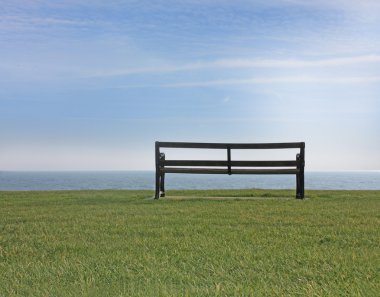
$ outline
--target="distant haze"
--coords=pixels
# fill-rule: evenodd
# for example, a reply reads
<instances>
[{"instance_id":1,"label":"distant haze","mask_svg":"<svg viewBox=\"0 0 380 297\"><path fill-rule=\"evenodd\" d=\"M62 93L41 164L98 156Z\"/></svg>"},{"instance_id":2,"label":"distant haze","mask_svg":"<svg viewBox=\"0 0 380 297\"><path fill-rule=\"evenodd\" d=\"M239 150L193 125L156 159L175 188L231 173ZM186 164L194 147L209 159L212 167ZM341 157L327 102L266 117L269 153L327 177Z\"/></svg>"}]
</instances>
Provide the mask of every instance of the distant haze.
<instances>
[{"instance_id":1,"label":"distant haze","mask_svg":"<svg viewBox=\"0 0 380 297\"><path fill-rule=\"evenodd\" d=\"M380 1L363 0L311 1L302 0L244 1L89 1L20 1L2 0L0 18L0 170L149 170L154 168L154 141L241 142L306 142L306 170L380 170ZM194 151L178 157L201 158L211 152ZM295 151L274 153L277 158L294 157ZM247 153L235 152L234 158L251 158ZM271 158L271 154L257 154L253 151L252 157Z\"/></svg>"}]
</instances>

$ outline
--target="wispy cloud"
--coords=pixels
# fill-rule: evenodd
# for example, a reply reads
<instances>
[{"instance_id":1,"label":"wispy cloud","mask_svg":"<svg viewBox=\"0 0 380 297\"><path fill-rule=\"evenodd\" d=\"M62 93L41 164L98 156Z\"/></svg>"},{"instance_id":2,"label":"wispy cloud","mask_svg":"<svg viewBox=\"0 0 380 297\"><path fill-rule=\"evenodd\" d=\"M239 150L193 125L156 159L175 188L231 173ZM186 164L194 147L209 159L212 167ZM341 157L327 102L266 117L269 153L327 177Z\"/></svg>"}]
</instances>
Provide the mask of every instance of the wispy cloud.
<instances>
[{"instance_id":1,"label":"wispy cloud","mask_svg":"<svg viewBox=\"0 0 380 297\"><path fill-rule=\"evenodd\" d=\"M380 76L371 76L329 77L307 76L282 76L280 77L259 77L243 79L229 79L217 80L199 81L185 82L162 84L125 85L114 87L115 88L125 89L132 88L177 88L200 87L228 86L245 85L272 84L307 84L311 83L328 84L363 84L380 83Z\"/></svg>"},{"instance_id":2,"label":"wispy cloud","mask_svg":"<svg viewBox=\"0 0 380 297\"><path fill-rule=\"evenodd\" d=\"M25 30L29 31L35 29L39 29L44 27L51 28L51 26L69 27L87 26L92 23L87 20L81 20L64 18L46 17L37 17L14 15L2 15L0 23L0 29L4 31L25 31Z\"/></svg>"},{"instance_id":3,"label":"wispy cloud","mask_svg":"<svg viewBox=\"0 0 380 297\"><path fill-rule=\"evenodd\" d=\"M181 72L194 71L208 69L224 69L259 68L296 68L319 67L329 67L344 66L356 64L373 63L380 63L380 55L372 54L374 55L369 55L349 57L317 60L305 60L287 59L283 60L265 59L227 59L210 62L197 62L189 64L150 67L114 70L105 70L96 72L89 76L99 77L126 76L136 74L162 73Z\"/></svg>"},{"instance_id":4,"label":"wispy cloud","mask_svg":"<svg viewBox=\"0 0 380 297\"><path fill-rule=\"evenodd\" d=\"M340 84L349 84L372 83L376 83L380 82L380 76L360 77L361 76L353 77L329 77L295 76L286 76L282 77L263 77L244 79L211 80L210 81L190 82L178 83L162 85L162 87L176 88L189 87L201 87L216 86L239 85L262 84L273 84L290 83L294 84L315 83Z\"/></svg>"}]
</instances>

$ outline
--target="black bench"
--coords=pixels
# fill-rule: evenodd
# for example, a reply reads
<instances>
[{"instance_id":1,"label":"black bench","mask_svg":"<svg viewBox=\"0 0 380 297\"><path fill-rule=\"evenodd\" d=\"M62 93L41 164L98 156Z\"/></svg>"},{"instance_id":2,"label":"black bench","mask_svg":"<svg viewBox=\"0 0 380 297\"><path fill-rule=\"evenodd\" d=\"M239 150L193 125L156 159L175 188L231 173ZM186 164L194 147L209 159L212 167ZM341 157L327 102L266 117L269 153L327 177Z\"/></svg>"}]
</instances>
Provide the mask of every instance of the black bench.
<instances>
[{"instance_id":1,"label":"black bench","mask_svg":"<svg viewBox=\"0 0 380 297\"><path fill-rule=\"evenodd\" d=\"M292 174L296 175L296 198L300 199L304 199L304 177L305 155L305 142L279 143L200 143L178 142L161 142L155 141L155 148L156 177L155 194L155 199L165 196L165 173L214 174ZM300 149L294 160L254 161L231 160L231 149ZM166 160L164 153L160 152L160 148L183 148L206 149L226 149L226 160Z\"/></svg>"}]
</instances>

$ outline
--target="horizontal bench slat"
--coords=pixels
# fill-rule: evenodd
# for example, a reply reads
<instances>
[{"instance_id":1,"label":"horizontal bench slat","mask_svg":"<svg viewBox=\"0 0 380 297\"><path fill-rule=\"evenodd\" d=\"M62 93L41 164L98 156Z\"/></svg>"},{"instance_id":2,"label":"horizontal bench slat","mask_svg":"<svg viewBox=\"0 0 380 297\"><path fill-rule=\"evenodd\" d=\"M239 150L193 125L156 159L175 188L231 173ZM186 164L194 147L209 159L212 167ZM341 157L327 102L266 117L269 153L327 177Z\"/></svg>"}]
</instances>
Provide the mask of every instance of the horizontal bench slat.
<instances>
[{"instance_id":1,"label":"horizontal bench slat","mask_svg":"<svg viewBox=\"0 0 380 297\"><path fill-rule=\"evenodd\" d=\"M288 160L266 161L231 161L230 164L231 166L242 167L286 167L297 166L298 161L292 160ZM160 162L161 165L168 166L229 166L228 161L220 160L165 160Z\"/></svg>"},{"instance_id":2,"label":"horizontal bench slat","mask_svg":"<svg viewBox=\"0 0 380 297\"><path fill-rule=\"evenodd\" d=\"M295 174L299 173L299 170L297 169L233 169L231 170L232 174Z\"/></svg>"},{"instance_id":3,"label":"horizontal bench slat","mask_svg":"<svg viewBox=\"0 0 380 297\"><path fill-rule=\"evenodd\" d=\"M305 146L304 142L279 143L200 143L178 142L156 142L159 147L172 148L197 148L202 149L200 148L209 149L227 149L228 147L232 149L281 149L300 148Z\"/></svg>"},{"instance_id":4,"label":"horizontal bench slat","mask_svg":"<svg viewBox=\"0 0 380 297\"><path fill-rule=\"evenodd\" d=\"M228 174L228 170L226 169L203 168L179 168L167 167L165 168L161 168L160 171L166 173L179 173L200 174ZM299 169L231 169L231 174L295 174L299 173Z\"/></svg>"}]
</instances>

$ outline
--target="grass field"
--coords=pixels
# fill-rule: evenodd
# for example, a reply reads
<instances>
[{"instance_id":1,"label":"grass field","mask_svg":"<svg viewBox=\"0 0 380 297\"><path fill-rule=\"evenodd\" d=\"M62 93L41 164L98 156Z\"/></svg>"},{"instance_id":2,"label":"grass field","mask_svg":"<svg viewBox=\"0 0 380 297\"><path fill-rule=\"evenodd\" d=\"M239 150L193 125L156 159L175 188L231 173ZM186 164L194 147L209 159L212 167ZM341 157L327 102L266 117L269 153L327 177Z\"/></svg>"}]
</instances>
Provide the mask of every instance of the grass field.
<instances>
[{"instance_id":1,"label":"grass field","mask_svg":"<svg viewBox=\"0 0 380 297\"><path fill-rule=\"evenodd\" d=\"M307 200L294 200L294 191L274 190L216 190L212 191L169 191L169 197L156 201L152 199L153 191L94 191L0 192L0 296L380 296L380 191L306 191Z\"/></svg>"}]
</instances>

